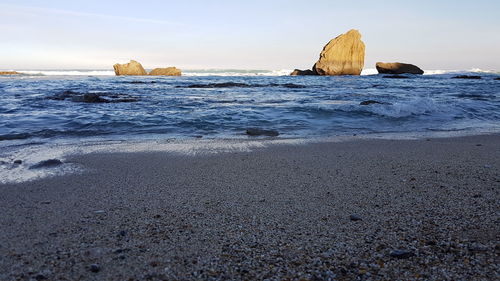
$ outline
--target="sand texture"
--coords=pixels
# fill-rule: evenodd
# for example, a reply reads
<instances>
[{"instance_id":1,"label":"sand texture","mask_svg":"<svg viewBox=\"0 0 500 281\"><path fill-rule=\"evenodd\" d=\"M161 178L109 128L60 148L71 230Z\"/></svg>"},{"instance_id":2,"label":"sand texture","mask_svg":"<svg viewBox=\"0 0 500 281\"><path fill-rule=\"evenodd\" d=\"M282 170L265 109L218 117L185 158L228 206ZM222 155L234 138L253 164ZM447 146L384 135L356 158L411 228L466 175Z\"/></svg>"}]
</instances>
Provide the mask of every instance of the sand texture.
<instances>
[{"instance_id":1,"label":"sand texture","mask_svg":"<svg viewBox=\"0 0 500 281\"><path fill-rule=\"evenodd\" d=\"M500 277L498 262L499 242L500 135L440 139L402 141L386 140L357 140L345 142L274 146L253 151L192 156L167 153L92 154L76 157L70 160L89 168L87 173L56 177L25 183L0 186L0 280L287 280L496 280Z\"/></svg>"}]
</instances>

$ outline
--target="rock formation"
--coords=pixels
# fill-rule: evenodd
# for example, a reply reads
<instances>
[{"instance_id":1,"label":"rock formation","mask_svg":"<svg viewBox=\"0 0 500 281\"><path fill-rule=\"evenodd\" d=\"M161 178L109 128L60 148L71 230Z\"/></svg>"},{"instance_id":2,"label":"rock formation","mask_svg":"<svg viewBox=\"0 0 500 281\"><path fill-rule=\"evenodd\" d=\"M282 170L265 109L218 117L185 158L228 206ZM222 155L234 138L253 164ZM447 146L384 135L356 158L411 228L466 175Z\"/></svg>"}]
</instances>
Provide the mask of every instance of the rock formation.
<instances>
[{"instance_id":1,"label":"rock formation","mask_svg":"<svg viewBox=\"0 0 500 281\"><path fill-rule=\"evenodd\" d=\"M14 71L0 71L0 75L16 75L21 74L21 73Z\"/></svg>"},{"instance_id":2,"label":"rock formation","mask_svg":"<svg viewBox=\"0 0 500 281\"><path fill-rule=\"evenodd\" d=\"M181 70L176 68L177 67L169 67L165 68L156 68L152 70L149 74L149 75L162 76L181 76Z\"/></svg>"},{"instance_id":3,"label":"rock formation","mask_svg":"<svg viewBox=\"0 0 500 281\"><path fill-rule=\"evenodd\" d=\"M423 74L424 72L423 70L416 66L411 64L401 63L395 62L397 63L389 63L377 62L376 64L376 68L379 74L406 74L404 73L412 74Z\"/></svg>"},{"instance_id":4,"label":"rock formation","mask_svg":"<svg viewBox=\"0 0 500 281\"><path fill-rule=\"evenodd\" d=\"M117 76L122 75L147 75L146 71L144 69L140 63L132 59L129 63L125 64L118 64L118 63L113 66L115 73Z\"/></svg>"},{"instance_id":5,"label":"rock formation","mask_svg":"<svg viewBox=\"0 0 500 281\"><path fill-rule=\"evenodd\" d=\"M320 75L360 75L361 72L364 66L365 48L365 44L361 41L361 34L356 30L352 29L346 33L339 36L332 40L324 47L319 59L313 67L312 71Z\"/></svg>"},{"instance_id":6,"label":"rock formation","mask_svg":"<svg viewBox=\"0 0 500 281\"><path fill-rule=\"evenodd\" d=\"M302 70L296 69L289 75L294 76L311 75L318 75L313 71L308 69L306 70Z\"/></svg>"}]
</instances>

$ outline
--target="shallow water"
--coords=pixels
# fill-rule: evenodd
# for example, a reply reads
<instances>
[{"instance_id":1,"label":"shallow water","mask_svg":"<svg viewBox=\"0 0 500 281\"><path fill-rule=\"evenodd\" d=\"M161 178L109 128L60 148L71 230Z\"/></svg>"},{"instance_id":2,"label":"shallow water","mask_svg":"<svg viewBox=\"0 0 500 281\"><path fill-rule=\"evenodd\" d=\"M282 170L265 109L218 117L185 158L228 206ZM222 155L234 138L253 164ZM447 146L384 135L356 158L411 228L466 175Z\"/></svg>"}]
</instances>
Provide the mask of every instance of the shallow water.
<instances>
[{"instance_id":1,"label":"shallow water","mask_svg":"<svg viewBox=\"0 0 500 281\"><path fill-rule=\"evenodd\" d=\"M121 139L160 136L169 138L182 137L238 138L244 137L245 129L254 127L279 131L281 137L318 137L373 133L452 131L498 132L500 128L500 82L493 79L496 75L484 75L482 80L451 79L451 75L436 75L411 76L407 79L387 79L380 75L337 77L244 76L240 77L101 77L71 76L36 76L2 77L0 81L0 146L26 142L60 139ZM92 93L101 98L98 103L85 102ZM364 106L359 103L368 100L380 101Z\"/></svg>"},{"instance_id":2,"label":"shallow water","mask_svg":"<svg viewBox=\"0 0 500 281\"><path fill-rule=\"evenodd\" d=\"M412 138L422 136L450 136L500 132L500 81L494 80L499 74L481 72L482 79L473 80L453 79L456 74L409 75L403 79L388 79L381 75L330 77L252 75L245 72L238 76L227 76L225 71L219 76L196 75L177 77L130 77L65 75L61 76L25 75L0 77L0 183L19 182L48 176L83 171L81 167L66 161L71 155L98 152L165 151L190 155L231 151L246 151L275 144L294 143L320 140L339 141L356 137ZM256 138L245 135L247 127L279 131L278 138ZM49 159L61 159L64 164L49 168L31 169L37 163Z\"/></svg>"}]
</instances>

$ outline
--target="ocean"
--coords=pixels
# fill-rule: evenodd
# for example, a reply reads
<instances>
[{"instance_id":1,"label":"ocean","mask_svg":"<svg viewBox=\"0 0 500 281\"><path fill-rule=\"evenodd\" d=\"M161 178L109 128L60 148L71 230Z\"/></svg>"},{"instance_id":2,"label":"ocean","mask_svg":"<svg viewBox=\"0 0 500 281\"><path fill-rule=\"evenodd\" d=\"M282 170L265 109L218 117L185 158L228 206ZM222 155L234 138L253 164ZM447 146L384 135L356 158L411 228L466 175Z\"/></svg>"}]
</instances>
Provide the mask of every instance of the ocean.
<instances>
[{"instance_id":1,"label":"ocean","mask_svg":"<svg viewBox=\"0 0 500 281\"><path fill-rule=\"evenodd\" d=\"M71 151L75 152L76 147L94 147L98 144L134 143L135 148L148 141L181 143L257 139L246 134L246 129L255 128L280 132L273 140L301 140L365 135L389 135L394 136L439 134L443 135L500 133L500 88L499 73L478 70L462 71L426 71L426 75L407 75L401 79L391 79L375 74L376 70L367 70L360 76L339 76L335 77L313 76L287 76L291 70L186 70L181 77L116 77L110 70L31 70L17 76L0 76L0 178L0 182L8 182L20 178L22 167L24 175L31 164L49 157L63 157ZM457 75L479 75L483 79L453 79ZM22 165L10 164L18 158L24 158ZM31 179L40 174L32 171ZM154 146L151 142L145 149Z\"/></svg>"}]
</instances>

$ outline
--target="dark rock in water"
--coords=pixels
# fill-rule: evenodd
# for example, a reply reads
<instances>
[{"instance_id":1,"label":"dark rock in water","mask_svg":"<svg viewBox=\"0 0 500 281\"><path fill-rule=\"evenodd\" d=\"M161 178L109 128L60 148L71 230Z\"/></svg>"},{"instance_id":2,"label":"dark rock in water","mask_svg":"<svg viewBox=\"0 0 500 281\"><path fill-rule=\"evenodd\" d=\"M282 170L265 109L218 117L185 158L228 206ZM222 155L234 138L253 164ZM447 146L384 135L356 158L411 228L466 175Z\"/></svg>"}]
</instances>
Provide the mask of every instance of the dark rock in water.
<instances>
[{"instance_id":1,"label":"dark rock in water","mask_svg":"<svg viewBox=\"0 0 500 281\"><path fill-rule=\"evenodd\" d=\"M270 136L274 137L279 135L279 132L274 130L266 130L255 128L251 128L246 130L246 134L252 136Z\"/></svg>"},{"instance_id":2,"label":"dark rock in water","mask_svg":"<svg viewBox=\"0 0 500 281\"><path fill-rule=\"evenodd\" d=\"M394 258L402 259L406 259L411 257L414 256L414 253L410 251L404 250L398 249L400 250L393 250L389 255Z\"/></svg>"},{"instance_id":3,"label":"dark rock in water","mask_svg":"<svg viewBox=\"0 0 500 281\"><path fill-rule=\"evenodd\" d=\"M139 100L137 98L124 95L109 93L102 93L98 94L94 93L81 93L68 90L50 97L47 99L56 100L66 100L68 99L74 102L95 103L112 103L131 102L135 102Z\"/></svg>"},{"instance_id":4,"label":"dark rock in water","mask_svg":"<svg viewBox=\"0 0 500 281\"><path fill-rule=\"evenodd\" d=\"M350 215L349 217L351 221L361 221L362 219L362 217L358 215L352 214L354 215Z\"/></svg>"},{"instance_id":5,"label":"dark rock in water","mask_svg":"<svg viewBox=\"0 0 500 281\"><path fill-rule=\"evenodd\" d=\"M376 64L376 68L379 74L402 74L406 73L411 74L418 74L420 75L424 73L424 71L415 65L403 63L389 63L377 62Z\"/></svg>"},{"instance_id":6,"label":"dark rock in water","mask_svg":"<svg viewBox=\"0 0 500 281\"><path fill-rule=\"evenodd\" d=\"M482 79L482 77L481 76L465 75L460 75L452 77L454 79Z\"/></svg>"},{"instance_id":7,"label":"dark rock in water","mask_svg":"<svg viewBox=\"0 0 500 281\"><path fill-rule=\"evenodd\" d=\"M186 86L186 88L222 88L241 87L251 87L253 86L245 83L228 82L224 82L226 83L219 83L199 84L194 84ZM177 87L181 87L183 86L179 86Z\"/></svg>"},{"instance_id":8,"label":"dark rock in water","mask_svg":"<svg viewBox=\"0 0 500 281\"><path fill-rule=\"evenodd\" d=\"M317 73L316 73L312 70L306 69L308 70L303 70L295 69L294 71L289 74L292 76L304 76L317 75Z\"/></svg>"},{"instance_id":9,"label":"dark rock in water","mask_svg":"<svg viewBox=\"0 0 500 281\"><path fill-rule=\"evenodd\" d=\"M92 103L105 103L110 102L109 100L101 98L100 96L94 93L87 93L83 95L83 102Z\"/></svg>"},{"instance_id":10,"label":"dark rock in water","mask_svg":"<svg viewBox=\"0 0 500 281\"><path fill-rule=\"evenodd\" d=\"M97 264L91 264L89 267L89 271L96 273L98 273L101 269L99 265Z\"/></svg>"},{"instance_id":11,"label":"dark rock in water","mask_svg":"<svg viewBox=\"0 0 500 281\"><path fill-rule=\"evenodd\" d=\"M376 101L374 100L368 100L360 102L360 105L364 105L379 104L388 105L392 105L391 103L383 102Z\"/></svg>"},{"instance_id":12,"label":"dark rock in water","mask_svg":"<svg viewBox=\"0 0 500 281\"><path fill-rule=\"evenodd\" d=\"M500 81L500 77L498 78L494 78L494 80Z\"/></svg>"},{"instance_id":13,"label":"dark rock in water","mask_svg":"<svg viewBox=\"0 0 500 281\"><path fill-rule=\"evenodd\" d=\"M386 75L381 78L399 79L404 79L409 78L408 76L400 75Z\"/></svg>"},{"instance_id":14,"label":"dark rock in water","mask_svg":"<svg viewBox=\"0 0 500 281\"><path fill-rule=\"evenodd\" d=\"M16 160L12 162L15 164L22 164L22 160Z\"/></svg>"},{"instance_id":15,"label":"dark rock in water","mask_svg":"<svg viewBox=\"0 0 500 281\"><path fill-rule=\"evenodd\" d=\"M306 88L306 86L302 85L301 85L290 83L278 84L272 83L268 85L272 87L276 87L293 88Z\"/></svg>"},{"instance_id":16,"label":"dark rock in water","mask_svg":"<svg viewBox=\"0 0 500 281\"><path fill-rule=\"evenodd\" d=\"M150 83L154 84L152 83L158 83L155 81L129 81L131 82L127 82L125 83L136 84L145 84Z\"/></svg>"},{"instance_id":17,"label":"dark rock in water","mask_svg":"<svg viewBox=\"0 0 500 281\"><path fill-rule=\"evenodd\" d=\"M45 160L31 166L30 167L29 169L35 169L53 167L58 166L63 164L63 162L61 160L57 159L47 159L49 160Z\"/></svg>"}]
</instances>

